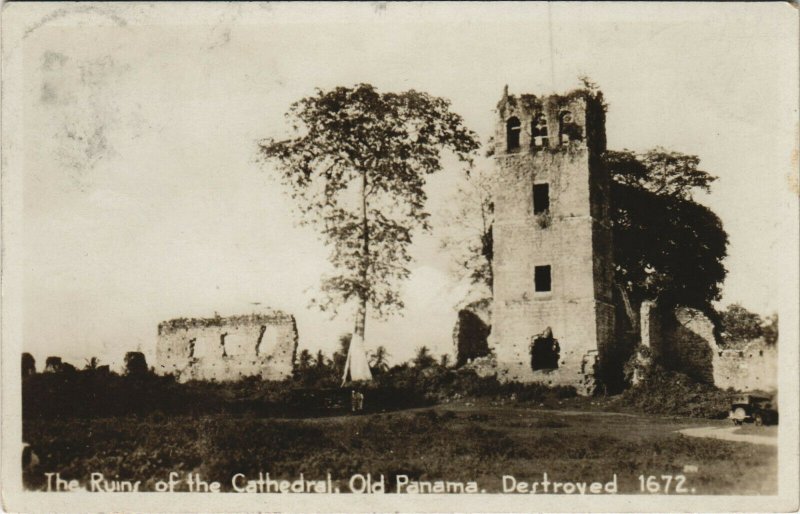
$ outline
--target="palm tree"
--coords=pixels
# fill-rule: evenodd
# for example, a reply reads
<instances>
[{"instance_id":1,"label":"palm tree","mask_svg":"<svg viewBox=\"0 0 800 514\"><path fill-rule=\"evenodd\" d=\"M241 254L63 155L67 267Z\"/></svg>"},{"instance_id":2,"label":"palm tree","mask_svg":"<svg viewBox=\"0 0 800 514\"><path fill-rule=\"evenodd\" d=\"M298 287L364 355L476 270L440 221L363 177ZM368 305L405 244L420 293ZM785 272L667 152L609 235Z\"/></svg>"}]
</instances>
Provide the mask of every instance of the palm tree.
<instances>
[{"instance_id":1,"label":"palm tree","mask_svg":"<svg viewBox=\"0 0 800 514\"><path fill-rule=\"evenodd\" d=\"M318 350L318 352L315 358L315 366L317 369L321 369L326 367L327 365L327 360L322 350Z\"/></svg>"},{"instance_id":2,"label":"palm tree","mask_svg":"<svg viewBox=\"0 0 800 514\"><path fill-rule=\"evenodd\" d=\"M370 366L374 371L379 372L386 372L389 368L387 358L389 355L385 347L381 345L377 347L374 353L372 353L370 360Z\"/></svg>"},{"instance_id":3,"label":"palm tree","mask_svg":"<svg viewBox=\"0 0 800 514\"><path fill-rule=\"evenodd\" d=\"M414 366L421 369L428 368L436 364L436 360L430 353L429 349L423 345L418 349L413 361Z\"/></svg>"},{"instance_id":4,"label":"palm tree","mask_svg":"<svg viewBox=\"0 0 800 514\"><path fill-rule=\"evenodd\" d=\"M311 366L312 357L308 349L303 349L298 356L297 367L298 371L304 371L308 370Z\"/></svg>"}]
</instances>

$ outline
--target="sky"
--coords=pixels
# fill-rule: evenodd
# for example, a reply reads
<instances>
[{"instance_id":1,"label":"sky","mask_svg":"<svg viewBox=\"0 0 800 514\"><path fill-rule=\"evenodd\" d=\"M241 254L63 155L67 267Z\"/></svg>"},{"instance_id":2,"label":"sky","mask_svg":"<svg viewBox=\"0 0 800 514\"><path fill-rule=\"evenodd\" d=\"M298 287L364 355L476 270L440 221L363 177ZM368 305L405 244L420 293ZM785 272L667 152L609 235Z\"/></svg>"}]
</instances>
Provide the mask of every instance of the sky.
<instances>
[{"instance_id":1,"label":"sky","mask_svg":"<svg viewBox=\"0 0 800 514\"><path fill-rule=\"evenodd\" d=\"M6 235L13 225L19 266L4 270L19 277L20 288L4 299L21 303L22 346L41 364L51 354L80 365L91 355L118 366L126 350L141 349L154 361L157 323L171 318L242 314L274 307L297 316L301 348L333 350L340 334L353 330L347 311L335 319L308 307L322 273L328 270L327 251L312 228L296 226L291 202L269 165L257 162L257 141L289 134L284 114L291 103L320 89L366 82L383 91L421 90L447 99L485 144L497 121L493 109L507 83L510 93L547 93L573 89L584 74L600 86L609 105L606 126L609 148L642 151L658 146L700 156L702 168L718 177L711 194L697 197L720 216L731 239L721 306L736 302L764 315L780 310L778 289L787 287L783 255L798 241L784 215L797 201L797 14L785 4L630 5L626 4L432 4L154 4L43 5L37 17L19 18L20 41L4 45L6 62L19 62L20 147L14 147L21 193L20 208L5 219ZM405 315L367 325L367 349L384 344L395 362L405 360L422 344L439 354L451 351L456 308L468 289L452 275L451 260L439 245L447 207L464 174L450 164L427 184L433 232L415 236L411 277L404 289Z\"/></svg>"}]
</instances>

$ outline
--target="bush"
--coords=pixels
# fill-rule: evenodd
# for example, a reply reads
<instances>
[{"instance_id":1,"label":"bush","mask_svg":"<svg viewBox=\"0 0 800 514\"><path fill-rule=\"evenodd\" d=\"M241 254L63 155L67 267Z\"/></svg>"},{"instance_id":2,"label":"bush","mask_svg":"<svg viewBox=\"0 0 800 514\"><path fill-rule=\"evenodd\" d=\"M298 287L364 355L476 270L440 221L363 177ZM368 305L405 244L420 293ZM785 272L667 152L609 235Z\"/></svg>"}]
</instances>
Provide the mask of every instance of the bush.
<instances>
[{"instance_id":1,"label":"bush","mask_svg":"<svg viewBox=\"0 0 800 514\"><path fill-rule=\"evenodd\" d=\"M308 367L292 378L280 382L266 381L258 377L247 377L234 382L217 382L195 381L180 384L171 376L159 376L149 372L121 375L97 369L88 369L70 373L47 373L23 377L23 414L25 418L83 418L128 415L152 416L226 414L239 418L286 416L326 416L350 411L350 388L341 388L338 378L327 368ZM359 387L365 396L364 412L388 411L426 406L459 398L514 398L518 401L554 404L559 400L576 396L575 388L568 387L550 387L540 384L501 383L494 377L481 377L473 370L447 368L433 361L425 367L413 367L407 364L396 366L376 376L374 382Z\"/></svg>"},{"instance_id":2,"label":"bush","mask_svg":"<svg viewBox=\"0 0 800 514\"><path fill-rule=\"evenodd\" d=\"M25 377L22 384L23 416L27 418L81 418L114 416L131 414L142 415L161 413L167 415L176 414L199 415L213 413L227 413L235 415L284 413L287 409L290 385L287 381L281 382L269 382L253 377L236 382L219 383L195 381L181 384L176 382L173 376L159 376L149 373L141 375L120 375L92 370L84 370L74 373L45 373Z\"/></svg>"},{"instance_id":3,"label":"bush","mask_svg":"<svg viewBox=\"0 0 800 514\"><path fill-rule=\"evenodd\" d=\"M543 402L575 397L577 393L574 387L559 386L553 387L541 384L502 383L494 376L481 377L474 370L464 369L447 369L440 366L434 366L422 370L403 365L396 366L377 379L382 387L393 387L406 392L414 397L423 399L429 403L440 402L458 398L507 398L514 396L519 402Z\"/></svg>"},{"instance_id":4,"label":"bush","mask_svg":"<svg viewBox=\"0 0 800 514\"><path fill-rule=\"evenodd\" d=\"M721 419L726 416L734 393L721 390L709 384L699 383L682 373L667 370L657 364L653 364L645 371L641 382L623 393L618 400L620 406L633 408L646 413L698 417L713 419Z\"/></svg>"},{"instance_id":5,"label":"bush","mask_svg":"<svg viewBox=\"0 0 800 514\"><path fill-rule=\"evenodd\" d=\"M632 386L637 378L640 378L646 375L648 370L653 362L653 353L650 347L641 344L637 344L634 349L631 355L625 362L623 369L623 380L627 386Z\"/></svg>"}]
</instances>

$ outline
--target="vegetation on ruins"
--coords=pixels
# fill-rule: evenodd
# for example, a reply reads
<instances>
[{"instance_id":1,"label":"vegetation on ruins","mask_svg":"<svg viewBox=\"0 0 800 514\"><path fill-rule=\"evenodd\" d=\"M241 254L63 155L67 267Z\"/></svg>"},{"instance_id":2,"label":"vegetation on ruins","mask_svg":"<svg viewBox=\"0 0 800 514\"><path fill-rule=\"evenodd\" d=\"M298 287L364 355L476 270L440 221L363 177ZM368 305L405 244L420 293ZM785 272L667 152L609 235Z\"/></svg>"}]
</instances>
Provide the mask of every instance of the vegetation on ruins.
<instances>
[{"instance_id":1,"label":"vegetation on ruins","mask_svg":"<svg viewBox=\"0 0 800 514\"><path fill-rule=\"evenodd\" d=\"M277 323L292 322L292 316L281 311L276 310L267 312L257 313L224 317L215 312L214 317L206 318L177 318L159 323L158 328L158 334L172 333L181 330L186 330L200 328L230 326L244 324L272 324Z\"/></svg>"},{"instance_id":2,"label":"vegetation on ruins","mask_svg":"<svg viewBox=\"0 0 800 514\"><path fill-rule=\"evenodd\" d=\"M269 138L260 144L261 156L275 165L285 186L289 188L302 215L301 222L315 225L332 251L330 257L336 273L322 279L323 298L318 301L320 308L336 313L337 308L352 301L357 302L354 337L363 340L368 307L379 319L404 308L398 286L409 276L410 246L414 229L429 230L425 190L426 176L441 170L443 150L450 150L461 162L470 163L478 144L477 136L464 126L462 118L451 111L448 100L412 90L400 93L381 93L367 83L351 87L338 87L329 91L321 90L292 104L287 114L294 130L293 138L277 141Z\"/></svg>"}]
</instances>

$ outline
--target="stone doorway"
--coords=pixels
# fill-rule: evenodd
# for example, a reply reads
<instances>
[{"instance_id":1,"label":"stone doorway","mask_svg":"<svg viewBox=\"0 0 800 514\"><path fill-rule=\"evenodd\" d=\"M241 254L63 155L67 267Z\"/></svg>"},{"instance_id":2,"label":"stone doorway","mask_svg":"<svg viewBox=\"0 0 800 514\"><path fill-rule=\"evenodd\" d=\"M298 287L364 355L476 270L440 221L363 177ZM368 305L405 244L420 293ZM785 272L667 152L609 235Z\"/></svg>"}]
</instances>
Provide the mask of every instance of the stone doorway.
<instances>
[{"instance_id":1,"label":"stone doorway","mask_svg":"<svg viewBox=\"0 0 800 514\"><path fill-rule=\"evenodd\" d=\"M558 342L553 336L551 329L548 327L542 334L534 337L530 345L531 367L533 371L542 370L557 369L560 357L560 347Z\"/></svg>"}]
</instances>

